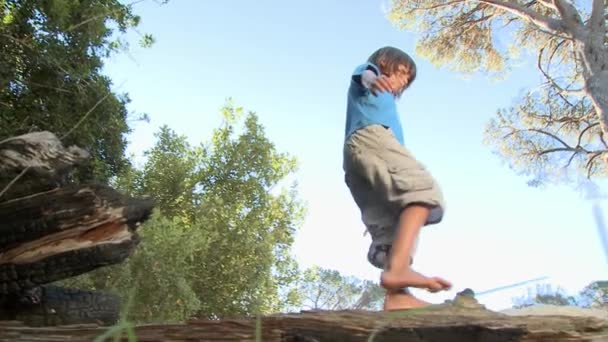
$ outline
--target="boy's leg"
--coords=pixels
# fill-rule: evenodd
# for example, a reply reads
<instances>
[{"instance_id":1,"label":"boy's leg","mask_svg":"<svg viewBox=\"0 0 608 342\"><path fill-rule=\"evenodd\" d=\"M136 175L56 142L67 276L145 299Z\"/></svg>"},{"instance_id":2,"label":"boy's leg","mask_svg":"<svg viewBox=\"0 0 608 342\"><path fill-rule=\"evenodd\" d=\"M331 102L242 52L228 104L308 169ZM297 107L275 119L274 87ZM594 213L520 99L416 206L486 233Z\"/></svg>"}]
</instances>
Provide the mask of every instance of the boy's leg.
<instances>
[{"instance_id":1,"label":"boy's leg","mask_svg":"<svg viewBox=\"0 0 608 342\"><path fill-rule=\"evenodd\" d=\"M438 277L427 277L411 269L409 262L412 257L414 245L420 231L427 221L430 213L430 209L427 205L421 204L413 204L406 207L402 212L399 219L399 225L395 239L393 243L389 257L389 268L381 274L381 285L388 290L397 290L406 287L412 287L425 288L433 292L449 289L452 285L447 281Z\"/></svg>"},{"instance_id":2,"label":"boy's leg","mask_svg":"<svg viewBox=\"0 0 608 342\"><path fill-rule=\"evenodd\" d=\"M408 288L394 290L392 289L387 289L385 296L383 310L387 311L409 309L425 307L431 304L419 299L414 296L411 293ZM390 270L390 265L387 258L385 270ZM411 257L409 261L410 266L412 265L413 259Z\"/></svg>"},{"instance_id":3,"label":"boy's leg","mask_svg":"<svg viewBox=\"0 0 608 342\"><path fill-rule=\"evenodd\" d=\"M395 290L410 286L433 289L450 287L448 283L435 278L425 277L413 271L408 265L404 265L411 256L414 243L422 226L440 222L443 213L441 192L430 175L394 137L388 130L380 126L370 126L359 131L345 144L344 165L347 184L357 204L361 210L363 220L371 234L374 226L382 231L394 226L395 214L390 212L396 208L406 208L397 214L399 223L393 233L397 237L386 242L393 245L390 258L395 265L381 275L381 283L386 289ZM368 258L373 265L382 269L386 265L378 263L375 257L378 251L373 242Z\"/></svg>"}]
</instances>

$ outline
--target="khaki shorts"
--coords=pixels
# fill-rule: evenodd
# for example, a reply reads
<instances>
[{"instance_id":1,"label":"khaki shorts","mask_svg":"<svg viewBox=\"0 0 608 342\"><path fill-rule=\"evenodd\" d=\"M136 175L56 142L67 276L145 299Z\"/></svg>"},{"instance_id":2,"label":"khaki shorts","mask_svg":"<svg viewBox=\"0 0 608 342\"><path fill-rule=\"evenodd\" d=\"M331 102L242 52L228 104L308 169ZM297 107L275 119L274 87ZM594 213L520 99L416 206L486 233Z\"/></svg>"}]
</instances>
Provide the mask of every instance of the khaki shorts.
<instances>
[{"instance_id":1,"label":"khaki shorts","mask_svg":"<svg viewBox=\"0 0 608 342\"><path fill-rule=\"evenodd\" d=\"M391 130L380 125L371 125L357 131L348 138L344 146L344 161L345 181L357 205L361 211L362 220L371 236L372 240L367 257L369 262L376 267L383 269L395 236L399 221L399 217L404 208L411 204L426 204L432 208L426 225L439 223L443 219L445 205L441 191L438 184L424 166L414 158L412 154L396 139Z\"/></svg>"}]
</instances>

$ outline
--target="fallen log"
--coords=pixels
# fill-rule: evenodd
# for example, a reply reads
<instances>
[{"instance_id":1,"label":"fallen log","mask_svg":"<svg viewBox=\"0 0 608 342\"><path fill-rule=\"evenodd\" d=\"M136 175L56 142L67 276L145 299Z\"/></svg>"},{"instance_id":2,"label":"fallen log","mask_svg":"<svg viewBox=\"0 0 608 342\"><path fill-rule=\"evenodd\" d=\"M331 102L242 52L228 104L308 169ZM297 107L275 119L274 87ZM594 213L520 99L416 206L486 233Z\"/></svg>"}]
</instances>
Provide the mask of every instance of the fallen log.
<instances>
[{"instance_id":1,"label":"fallen log","mask_svg":"<svg viewBox=\"0 0 608 342\"><path fill-rule=\"evenodd\" d=\"M117 320L120 309L120 298L109 294L55 287L46 284L85 273L104 266L122 263L132 252L140 240L136 232L139 225L149 218L153 207L152 200L130 198L105 185L88 184L82 185L68 185L67 178L74 167L90 157L87 152L75 146L65 148L56 136L48 132L36 132L0 141L0 320L19 320L31 325L48 325L95 322L102 324L112 324Z\"/></svg>"},{"instance_id":2,"label":"fallen log","mask_svg":"<svg viewBox=\"0 0 608 342\"><path fill-rule=\"evenodd\" d=\"M62 184L67 174L77 165L88 159L90 155L87 151L75 146L66 148L56 136L48 131L30 133L0 141L0 201L24 195L51 189ZM18 178L17 183L13 181Z\"/></svg>"},{"instance_id":3,"label":"fallen log","mask_svg":"<svg viewBox=\"0 0 608 342\"><path fill-rule=\"evenodd\" d=\"M297 342L309 341L326 342L354 341L445 342L503 342L523 341L532 342L549 341L553 342L572 341L608 341L608 321L591 318L554 316L531 317L513 317L479 308L463 306L457 301L418 310L389 312L351 311L329 311L263 316L258 323L255 318L223 320L193 320L179 324L152 324L136 326L134 330L138 342L153 341L256 341L258 336L263 341L274 341ZM33 341L43 339L47 341L90 341L106 333L108 329L89 325L48 328L28 328L13 322L2 325L0 341ZM127 335L123 332L121 341L127 341Z\"/></svg>"},{"instance_id":4,"label":"fallen log","mask_svg":"<svg viewBox=\"0 0 608 342\"><path fill-rule=\"evenodd\" d=\"M121 304L121 299L116 295L100 291L91 291L66 288L50 285L46 285L27 290L22 293L0 296L0 321L19 321L24 323L28 326L50 326L80 324L87 323L101 325L111 325L118 322Z\"/></svg>"},{"instance_id":5,"label":"fallen log","mask_svg":"<svg viewBox=\"0 0 608 342\"><path fill-rule=\"evenodd\" d=\"M65 148L59 139L53 134L46 131L25 134L7 139L0 142L0 175L4 176L9 173L14 173L18 170L22 170L27 168L38 176L48 176L52 177L71 168L75 165L89 158L89 153L79 147L73 146Z\"/></svg>"},{"instance_id":6,"label":"fallen log","mask_svg":"<svg viewBox=\"0 0 608 342\"><path fill-rule=\"evenodd\" d=\"M103 266L120 263L128 257L139 241L135 229L150 216L153 206L150 200L129 198L104 185L83 185L61 188L0 203L0 294L14 293L40 285L82 274Z\"/></svg>"}]
</instances>

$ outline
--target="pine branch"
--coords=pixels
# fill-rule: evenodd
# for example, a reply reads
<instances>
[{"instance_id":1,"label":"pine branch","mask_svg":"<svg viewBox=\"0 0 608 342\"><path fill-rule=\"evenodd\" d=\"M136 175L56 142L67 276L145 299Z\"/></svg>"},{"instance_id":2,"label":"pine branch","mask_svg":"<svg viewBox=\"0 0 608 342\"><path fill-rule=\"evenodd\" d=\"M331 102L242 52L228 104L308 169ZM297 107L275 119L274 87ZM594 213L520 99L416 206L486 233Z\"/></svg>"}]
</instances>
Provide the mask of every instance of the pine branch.
<instances>
[{"instance_id":1,"label":"pine branch","mask_svg":"<svg viewBox=\"0 0 608 342\"><path fill-rule=\"evenodd\" d=\"M566 30L563 21L545 16L531 9L516 3L499 0L479 0L479 2L491 5L509 12L515 15L531 22L537 26L545 30L555 34L564 33L573 33Z\"/></svg>"},{"instance_id":2,"label":"pine branch","mask_svg":"<svg viewBox=\"0 0 608 342\"><path fill-rule=\"evenodd\" d=\"M563 0L553 0L555 7L558 11L564 22L571 32L576 33L580 35L584 29L580 15L577 9L570 3Z\"/></svg>"},{"instance_id":3,"label":"pine branch","mask_svg":"<svg viewBox=\"0 0 608 342\"><path fill-rule=\"evenodd\" d=\"M588 25L592 32L596 32L602 36L606 35L606 18L608 18L608 15L605 14L606 8L605 0L593 0L592 7L592 11Z\"/></svg>"},{"instance_id":4,"label":"pine branch","mask_svg":"<svg viewBox=\"0 0 608 342\"><path fill-rule=\"evenodd\" d=\"M585 89L565 89L558 85L557 83L542 66L542 56L543 58L545 48L544 47L539 50L537 63L537 67L541 72L550 85L561 95L578 96L585 96ZM561 41L556 47L551 55L549 62L549 64L554 55L556 50L566 41ZM564 97L563 99L568 102Z\"/></svg>"}]
</instances>

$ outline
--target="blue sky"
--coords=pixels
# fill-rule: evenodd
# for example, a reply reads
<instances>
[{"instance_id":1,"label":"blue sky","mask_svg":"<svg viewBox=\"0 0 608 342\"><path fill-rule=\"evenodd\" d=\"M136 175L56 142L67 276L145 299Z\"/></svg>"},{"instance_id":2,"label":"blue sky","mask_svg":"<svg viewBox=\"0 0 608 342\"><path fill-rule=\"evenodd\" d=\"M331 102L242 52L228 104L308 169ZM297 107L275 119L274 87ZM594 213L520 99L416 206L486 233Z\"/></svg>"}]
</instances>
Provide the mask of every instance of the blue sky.
<instances>
[{"instance_id":1,"label":"blue sky","mask_svg":"<svg viewBox=\"0 0 608 342\"><path fill-rule=\"evenodd\" d=\"M342 150L347 89L351 72L377 48L390 44L411 53L418 64L418 79L398 103L402 119L406 144L431 171L442 186L448 205L444 223L423 229L414 268L426 274L443 276L455 284L454 291L433 295L417 290L421 297L432 302L441 302L466 287L480 291L547 275L548 282L574 292L593 280L605 278L608 270L592 216L591 202L567 187L531 188L498 159L482 141L484 126L499 108L508 106L526 87L538 84L539 77L532 65L517 67L504 81L496 82L482 76L468 78L451 71L438 69L414 53L416 35L398 30L384 17L381 0L283 1L216 1L172 0L164 7L151 0L137 5L135 11L143 17L140 31L153 34L158 42L150 49L133 48L130 55L115 56L108 61L105 70L120 91L128 92L132 100L129 110L149 113L151 123L134 123L128 152L139 156L154 144L153 133L164 123L196 143L208 141L212 130L220 124L219 109L230 96L237 105L257 113L269 136L279 149L297 157L300 167L296 176L301 196L309 206L306 221L296 237L294 253L302 266L318 265L363 278L377 280L380 273L365 261L370 236L364 236L360 215L343 181ZM510 307L512 297L524 294L527 288L521 287L479 297L492 310Z\"/></svg>"}]
</instances>

